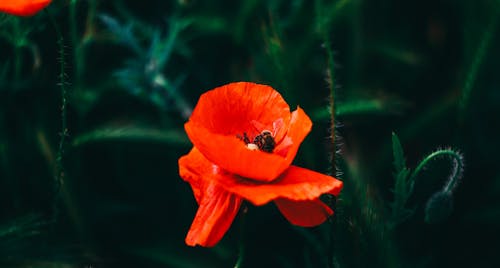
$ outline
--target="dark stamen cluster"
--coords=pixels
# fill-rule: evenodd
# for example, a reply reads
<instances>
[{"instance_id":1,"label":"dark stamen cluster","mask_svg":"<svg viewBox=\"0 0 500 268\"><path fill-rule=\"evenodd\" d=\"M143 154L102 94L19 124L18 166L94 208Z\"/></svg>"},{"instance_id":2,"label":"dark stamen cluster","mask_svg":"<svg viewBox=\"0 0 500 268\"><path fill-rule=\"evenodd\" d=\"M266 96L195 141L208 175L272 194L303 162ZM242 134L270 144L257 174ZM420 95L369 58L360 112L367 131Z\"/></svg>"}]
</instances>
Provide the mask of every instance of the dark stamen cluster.
<instances>
[{"instance_id":1,"label":"dark stamen cluster","mask_svg":"<svg viewBox=\"0 0 500 268\"><path fill-rule=\"evenodd\" d=\"M250 143L250 139L245 131L243 134L243 136L239 135L237 135L238 138L247 144L245 145L252 144L256 145L259 149L260 150L265 152L272 153L276 145L276 143L273 136L270 131L264 130L252 140L254 141Z\"/></svg>"}]
</instances>

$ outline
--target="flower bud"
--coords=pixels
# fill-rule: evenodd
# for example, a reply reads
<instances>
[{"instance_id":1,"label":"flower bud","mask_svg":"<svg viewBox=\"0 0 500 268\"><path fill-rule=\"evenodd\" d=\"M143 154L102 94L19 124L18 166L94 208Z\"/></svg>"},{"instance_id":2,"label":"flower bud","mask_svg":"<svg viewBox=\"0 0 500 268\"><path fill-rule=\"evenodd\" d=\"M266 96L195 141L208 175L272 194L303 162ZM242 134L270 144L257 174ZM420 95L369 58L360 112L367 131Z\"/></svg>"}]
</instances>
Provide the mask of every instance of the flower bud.
<instances>
[{"instance_id":1,"label":"flower bud","mask_svg":"<svg viewBox=\"0 0 500 268\"><path fill-rule=\"evenodd\" d=\"M428 201L426 205L425 212L425 222L431 224L439 223L445 220L451 213L453 209L453 197L451 191L439 191L432 196Z\"/></svg>"}]
</instances>

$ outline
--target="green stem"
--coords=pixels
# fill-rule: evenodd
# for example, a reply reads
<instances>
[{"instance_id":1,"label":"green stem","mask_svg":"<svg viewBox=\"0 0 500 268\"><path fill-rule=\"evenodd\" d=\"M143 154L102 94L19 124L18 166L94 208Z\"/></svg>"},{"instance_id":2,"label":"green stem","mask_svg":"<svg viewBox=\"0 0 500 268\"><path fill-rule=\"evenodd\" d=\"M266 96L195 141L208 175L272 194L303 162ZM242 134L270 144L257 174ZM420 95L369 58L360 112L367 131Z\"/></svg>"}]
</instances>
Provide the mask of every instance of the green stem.
<instances>
[{"instance_id":1,"label":"green stem","mask_svg":"<svg viewBox=\"0 0 500 268\"><path fill-rule=\"evenodd\" d=\"M243 203L241 209L240 224L240 228L239 233L240 231L239 244L239 249L238 258L234 268L239 268L243 267L243 261L245 257L245 233L246 223L245 225L246 220L246 216L248 209L248 207L244 204Z\"/></svg>"},{"instance_id":2,"label":"green stem","mask_svg":"<svg viewBox=\"0 0 500 268\"><path fill-rule=\"evenodd\" d=\"M56 33L58 39L57 41L59 52L59 60L60 66L58 78L58 84L61 90L61 128L60 137L56 159L56 168L54 190L54 198L57 199L58 198L61 187L63 184L65 172L64 169L63 160L64 150L66 142L66 137L68 136L67 121L67 93L66 84L67 86L65 68L66 68L65 59L64 40L60 29L57 23L54 18L46 8L45 11ZM54 202L54 217L57 217L57 202Z\"/></svg>"},{"instance_id":3,"label":"green stem","mask_svg":"<svg viewBox=\"0 0 500 268\"><path fill-rule=\"evenodd\" d=\"M329 88L330 96L330 120L331 142L332 149L330 162L331 164L331 171L334 176L337 172L336 165L336 155L337 151L336 138L335 107L336 109L335 102L336 99L335 94L335 81L334 64L333 53L332 53L330 40L327 33L325 33L325 39L324 43L327 54L327 80ZM335 237L334 233L336 218L332 217L330 221L330 247L328 253L327 259L329 268L334 268L335 266L334 260L335 248ZM330 203L330 207L334 207L336 203L336 199L334 197Z\"/></svg>"},{"instance_id":4,"label":"green stem","mask_svg":"<svg viewBox=\"0 0 500 268\"><path fill-rule=\"evenodd\" d=\"M327 79L329 88L330 96L330 119L331 137L331 141L333 148L331 163L332 167L332 174L335 174L336 168L336 164L335 160L336 154L336 146L335 141L336 143L335 119L336 121L335 112L335 99L336 101L335 92L335 80L334 65L333 54L331 48L330 39L327 37L325 37L325 47L327 54L327 65L328 63L327 72Z\"/></svg>"},{"instance_id":5,"label":"green stem","mask_svg":"<svg viewBox=\"0 0 500 268\"><path fill-rule=\"evenodd\" d=\"M316 1L315 5L319 31L322 36L327 56L327 75L326 79L328 84L329 90L330 130L332 151L330 157L331 175L337 175L336 162L337 145L336 142L336 116L336 107L335 103L336 101L335 88L336 84L335 77L335 64L333 54L331 47L331 41L329 35L329 24L325 24L323 10L324 7L322 1ZM334 232L336 224L336 217L332 216L329 221L330 225L329 249L327 255L327 264L329 268L335 268L335 263L334 259L335 253L335 236ZM335 210L336 203L336 199L334 196L330 202L329 206Z\"/></svg>"},{"instance_id":6,"label":"green stem","mask_svg":"<svg viewBox=\"0 0 500 268\"><path fill-rule=\"evenodd\" d=\"M448 192L452 192L458 183L463 174L463 170L464 164L463 156L459 153L451 149L442 149L434 152L430 154L422 160L412 173L409 179L410 183L414 181L416 177L428 164L432 160L438 157L444 156L448 157L453 160L453 170L443 190L443 191Z\"/></svg>"}]
</instances>

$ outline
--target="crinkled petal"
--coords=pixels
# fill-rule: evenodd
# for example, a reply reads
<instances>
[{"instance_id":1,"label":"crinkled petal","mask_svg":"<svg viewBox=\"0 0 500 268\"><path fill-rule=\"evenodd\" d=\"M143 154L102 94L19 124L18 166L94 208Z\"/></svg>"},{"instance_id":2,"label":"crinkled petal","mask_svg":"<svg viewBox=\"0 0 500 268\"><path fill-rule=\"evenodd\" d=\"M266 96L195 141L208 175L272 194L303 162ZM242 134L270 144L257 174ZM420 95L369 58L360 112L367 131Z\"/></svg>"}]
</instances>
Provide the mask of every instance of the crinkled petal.
<instances>
[{"instance_id":1,"label":"crinkled petal","mask_svg":"<svg viewBox=\"0 0 500 268\"><path fill-rule=\"evenodd\" d=\"M289 222L295 225L306 227L311 227L319 225L323 223L327 218L333 214L332 209L318 199L307 201L296 201L288 199L283 198L275 199L275 203L280 211Z\"/></svg>"},{"instance_id":2,"label":"crinkled petal","mask_svg":"<svg viewBox=\"0 0 500 268\"><path fill-rule=\"evenodd\" d=\"M50 4L52 0L0 0L0 12L3 12L18 16L31 16L35 14Z\"/></svg>"},{"instance_id":3,"label":"crinkled petal","mask_svg":"<svg viewBox=\"0 0 500 268\"><path fill-rule=\"evenodd\" d=\"M343 185L342 181L336 179L330 176L299 167L295 166L290 166L277 180L267 183L258 182L246 179L232 174L219 168L204 157L198 149L194 147L189 154L182 157L179 161L180 174L182 178L190 183L197 199L201 195L199 190L203 180L215 181L222 187L228 191L248 200L255 205L262 205L267 203L272 200L279 198L285 198L298 201L303 200L313 200L325 193L338 195Z\"/></svg>"},{"instance_id":4,"label":"crinkled petal","mask_svg":"<svg viewBox=\"0 0 500 268\"><path fill-rule=\"evenodd\" d=\"M281 156L260 151L261 150L249 150L245 144L235 136L226 136L209 132L207 129L196 126L189 121L185 126L186 131L190 139L196 148L208 159L215 164L230 172L245 177L265 181L270 181L274 179L290 165L287 160Z\"/></svg>"},{"instance_id":5,"label":"crinkled petal","mask_svg":"<svg viewBox=\"0 0 500 268\"><path fill-rule=\"evenodd\" d=\"M279 119L283 120L283 125L288 125L290 118L290 110L288 105L279 93L269 86L246 82L235 82L219 87L202 94L189 120L190 121L212 133L234 137L244 131L253 133L247 133L254 135L264 129L255 129L255 122L267 129L271 130L275 121Z\"/></svg>"},{"instance_id":6,"label":"crinkled petal","mask_svg":"<svg viewBox=\"0 0 500 268\"><path fill-rule=\"evenodd\" d=\"M242 199L218 186L216 182L204 181L202 188L202 192L198 210L188 233L185 239L186 244L190 246L194 246L198 245L206 247L210 247L214 246L218 243L229 228L238 212L242 201Z\"/></svg>"},{"instance_id":7,"label":"crinkled petal","mask_svg":"<svg viewBox=\"0 0 500 268\"><path fill-rule=\"evenodd\" d=\"M229 191L246 199L255 205L262 205L267 203L272 200L279 198L285 198L298 201L303 200L312 200L318 198L320 195L325 193L338 194L343 186L342 182L330 176L295 166L291 166L276 180L269 183L260 183L248 180L237 176L221 175L215 177L220 185Z\"/></svg>"},{"instance_id":8,"label":"crinkled petal","mask_svg":"<svg viewBox=\"0 0 500 268\"><path fill-rule=\"evenodd\" d=\"M245 144L234 135L225 135L214 133L191 120L185 124L186 132L196 148L208 159L225 170L243 177L261 181L269 182L275 179L290 166L296 154L300 144L311 130L312 124L309 118L299 106L292 114L290 123L287 135L282 144L286 144L287 147L283 157L280 153L268 153L257 150L249 150ZM278 145L275 151L281 151L283 148Z\"/></svg>"}]
</instances>

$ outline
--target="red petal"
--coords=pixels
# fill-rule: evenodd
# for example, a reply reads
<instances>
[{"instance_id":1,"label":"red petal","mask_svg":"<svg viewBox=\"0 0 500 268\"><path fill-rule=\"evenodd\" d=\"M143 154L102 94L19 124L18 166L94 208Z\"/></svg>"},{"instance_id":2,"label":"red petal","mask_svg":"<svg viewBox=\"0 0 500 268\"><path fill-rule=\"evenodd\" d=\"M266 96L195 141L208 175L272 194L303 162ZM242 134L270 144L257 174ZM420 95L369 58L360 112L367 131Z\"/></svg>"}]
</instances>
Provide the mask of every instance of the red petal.
<instances>
[{"instance_id":1,"label":"red petal","mask_svg":"<svg viewBox=\"0 0 500 268\"><path fill-rule=\"evenodd\" d=\"M179 174L181 178L190 183L196 200L199 205L201 197L201 186L203 182L203 177L211 173L212 164L203 157L195 147L186 155L181 157L178 162L179 166Z\"/></svg>"},{"instance_id":2,"label":"red petal","mask_svg":"<svg viewBox=\"0 0 500 268\"><path fill-rule=\"evenodd\" d=\"M235 217L238 212L242 199L218 186L215 182L207 182L203 184L202 191L202 197L199 203L199 207L194 220L185 239L186 244L190 246L200 245L206 247L211 247L217 244L229 228Z\"/></svg>"},{"instance_id":3,"label":"red petal","mask_svg":"<svg viewBox=\"0 0 500 268\"><path fill-rule=\"evenodd\" d=\"M188 155L182 157L179 161L180 174L182 178L190 183L197 199L200 199L201 192L199 189L204 180L216 181L222 187L226 190L246 199L256 205L262 205L272 200L279 198L285 198L293 200L312 200L318 198L321 194L328 193L338 195L343 185L342 181L337 180L333 177L295 166L290 166L277 180L267 183L257 182L239 177L222 170L205 158L198 149L194 147Z\"/></svg>"},{"instance_id":4,"label":"red petal","mask_svg":"<svg viewBox=\"0 0 500 268\"><path fill-rule=\"evenodd\" d=\"M292 114L287 136L282 144L287 142L287 148L283 148L278 145L273 154L268 153L257 150L249 150L243 142L234 135L225 135L214 133L191 120L185 124L186 131L190 139L193 143L207 159L224 169L232 173L248 178L267 182L276 179L292 162L302 141L310 131L312 124L309 118L299 106ZM285 157L280 155L285 154Z\"/></svg>"},{"instance_id":5,"label":"red petal","mask_svg":"<svg viewBox=\"0 0 500 268\"><path fill-rule=\"evenodd\" d=\"M271 131L274 121L281 118L284 124L288 125L290 118L290 113L289 106L278 92L269 86L246 82L237 82L216 88L205 93L201 96L190 118L190 122L192 122L212 133L231 136L241 135L243 131L263 131L261 130L255 130L252 121L256 121Z\"/></svg>"},{"instance_id":6,"label":"red petal","mask_svg":"<svg viewBox=\"0 0 500 268\"><path fill-rule=\"evenodd\" d=\"M270 181L274 179L288 167L289 163L281 156L264 152L257 150L249 150L244 143L235 136L226 136L209 132L207 129L196 126L193 123L189 122L185 124L186 132L196 148L209 160L224 169L230 172L245 177L265 181Z\"/></svg>"},{"instance_id":7,"label":"red petal","mask_svg":"<svg viewBox=\"0 0 500 268\"><path fill-rule=\"evenodd\" d=\"M289 140L281 143L285 146L289 146L289 150L285 151L286 155L285 157L288 161L290 165L295 157L299 147L302 142L309 133L312 127L312 123L310 119L300 107L296 107L298 108L291 114L291 118L287 133L285 139ZM275 148L275 152L281 150L280 144Z\"/></svg>"},{"instance_id":8,"label":"red petal","mask_svg":"<svg viewBox=\"0 0 500 268\"><path fill-rule=\"evenodd\" d=\"M267 203L272 200L279 198L285 198L293 200L312 200L318 198L321 194L328 193L333 193L338 194L343 186L342 182L330 176L319 173L306 169L294 166L290 166L277 180L267 183L258 183L242 178L235 176L216 176L218 183L228 191L232 192L250 201L255 205L262 205Z\"/></svg>"},{"instance_id":9,"label":"red petal","mask_svg":"<svg viewBox=\"0 0 500 268\"><path fill-rule=\"evenodd\" d=\"M274 201L280 211L289 222L295 225L306 227L311 227L319 225L323 223L327 218L333 214L333 212L328 206L318 199L313 200L309 201L294 201L289 199L281 198Z\"/></svg>"},{"instance_id":10,"label":"red petal","mask_svg":"<svg viewBox=\"0 0 500 268\"><path fill-rule=\"evenodd\" d=\"M52 0L2 0L0 3L0 11L14 15L21 16L31 16L35 14L50 4Z\"/></svg>"}]
</instances>

